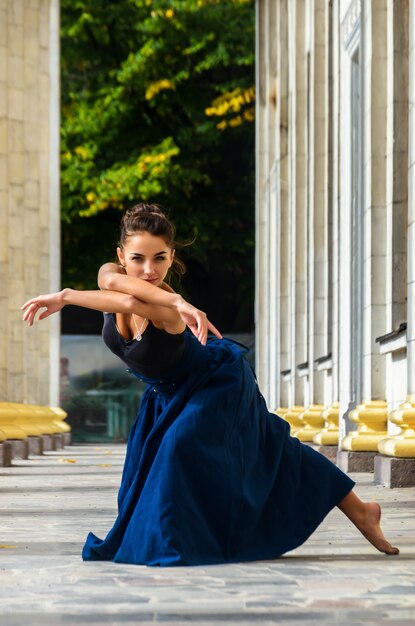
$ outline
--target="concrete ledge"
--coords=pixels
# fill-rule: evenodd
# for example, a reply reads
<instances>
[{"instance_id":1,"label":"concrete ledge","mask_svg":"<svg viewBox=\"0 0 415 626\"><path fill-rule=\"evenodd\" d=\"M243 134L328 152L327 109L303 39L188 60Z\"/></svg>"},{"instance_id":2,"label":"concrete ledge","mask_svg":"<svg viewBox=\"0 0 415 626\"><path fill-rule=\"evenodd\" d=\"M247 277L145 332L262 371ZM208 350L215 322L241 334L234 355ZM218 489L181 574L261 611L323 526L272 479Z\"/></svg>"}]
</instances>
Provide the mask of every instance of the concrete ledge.
<instances>
[{"instance_id":1,"label":"concrete ledge","mask_svg":"<svg viewBox=\"0 0 415 626\"><path fill-rule=\"evenodd\" d=\"M388 457L381 455L376 455L374 461L374 480L375 484L382 485L392 488L399 487L415 487L415 458L402 458Z\"/></svg>"},{"instance_id":2,"label":"concrete ledge","mask_svg":"<svg viewBox=\"0 0 415 626\"><path fill-rule=\"evenodd\" d=\"M43 441L42 437L31 436L26 440L28 441L29 455L42 455L43 453Z\"/></svg>"},{"instance_id":3,"label":"concrete ledge","mask_svg":"<svg viewBox=\"0 0 415 626\"><path fill-rule=\"evenodd\" d=\"M73 444L72 443L72 437L71 432L66 432L62 434L63 440L63 444L64 446Z\"/></svg>"},{"instance_id":4,"label":"concrete ledge","mask_svg":"<svg viewBox=\"0 0 415 626\"><path fill-rule=\"evenodd\" d=\"M52 435L43 435L41 436L42 440L42 451L44 452L53 450L53 442Z\"/></svg>"},{"instance_id":5,"label":"concrete ledge","mask_svg":"<svg viewBox=\"0 0 415 626\"><path fill-rule=\"evenodd\" d=\"M55 451L61 448L63 448L63 438L62 434L53 434L52 437L52 449Z\"/></svg>"},{"instance_id":6,"label":"concrete ledge","mask_svg":"<svg viewBox=\"0 0 415 626\"><path fill-rule=\"evenodd\" d=\"M4 442L6 444L11 447L11 458L28 459L29 453L29 445L26 439L21 440L15 439L11 439Z\"/></svg>"},{"instance_id":7,"label":"concrete ledge","mask_svg":"<svg viewBox=\"0 0 415 626\"><path fill-rule=\"evenodd\" d=\"M308 445L321 454L327 458L335 464L337 463L337 457L338 447L335 445L330 446L328 445L308 444Z\"/></svg>"},{"instance_id":8,"label":"concrete ledge","mask_svg":"<svg viewBox=\"0 0 415 626\"><path fill-rule=\"evenodd\" d=\"M342 450L337 452L337 457L336 459L338 467L343 471L347 473L352 472L374 472L374 459L377 454L376 452L364 452L344 451Z\"/></svg>"},{"instance_id":9,"label":"concrete ledge","mask_svg":"<svg viewBox=\"0 0 415 626\"><path fill-rule=\"evenodd\" d=\"M6 442L1 442L0 445L0 467L11 467L12 463L11 464L12 458L12 447Z\"/></svg>"}]
</instances>

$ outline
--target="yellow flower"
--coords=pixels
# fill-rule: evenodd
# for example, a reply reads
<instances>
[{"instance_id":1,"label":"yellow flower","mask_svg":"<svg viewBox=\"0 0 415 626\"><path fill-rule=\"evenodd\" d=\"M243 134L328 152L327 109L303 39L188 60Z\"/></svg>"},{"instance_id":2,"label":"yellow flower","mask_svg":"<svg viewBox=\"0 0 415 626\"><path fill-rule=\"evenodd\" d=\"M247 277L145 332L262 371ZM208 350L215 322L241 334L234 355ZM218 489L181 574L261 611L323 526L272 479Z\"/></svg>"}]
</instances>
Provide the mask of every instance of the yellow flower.
<instances>
[{"instance_id":1,"label":"yellow flower","mask_svg":"<svg viewBox=\"0 0 415 626\"><path fill-rule=\"evenodd\" d=\"M145 96L147 100L150 100L157 95L160 91L165 90L175 90L175 84L171 80L167 79L163 79L158 81L151 83L147 88Z\"/></svg>"},{"instance_id":2,"label":"yellow flower","mask_svg":"<svg viewBox=\"0 0 415 626\"><path fill-rule=\"evenodd\" d=\"M168 19L172 19L174 15L174 13L173 9L167 9L165 13L165 17Z\"/></svg>"},{"instance_id":3,"label":"yellow flower","mask_svg":"<svg viewBox=\"0 0 415 626\"><path fill-rule=\"evenodd\" d=\"M243 120L241 116L236 116L238 117L233 118L229 121L229 125L232 127L236 127L242 124Z\"/></svg>"},{"instance_id":4,"label":"yellow flower","mask_svg":"<svg viewBox=\"0 0 415 626\"><path fill-rule=\"evenodd\" d=\"M255 117L255 110L252 106L251 108L246 110L243 115L244 119L250 122L254 121Z\"/></svg>"},{"instance_id":5,"label":"yellow flower","mask_svg":"<svg viewBox=\"0 0 415 626\"><path fill-rule=\"evenodd\" d=\"M255 88L253 87L242 91L239 87L218 97L212 102L212 106L205 109L205 114L208 116L216 116L221 117L230 112L239 113L242 107L246 104L248 104L255 100Z\"/></svg>"},{"instance_id":6,"label":"yellow flower","mask_svg":"<svg viewBox=\"0 0 415 626\"><path fill-rule=\"evenodd\" d=\"M89 158L89 154L87 150L82 146L78 146L75 148L75 152L82 160L86 160Z\"/></svg>"}]
</instances>

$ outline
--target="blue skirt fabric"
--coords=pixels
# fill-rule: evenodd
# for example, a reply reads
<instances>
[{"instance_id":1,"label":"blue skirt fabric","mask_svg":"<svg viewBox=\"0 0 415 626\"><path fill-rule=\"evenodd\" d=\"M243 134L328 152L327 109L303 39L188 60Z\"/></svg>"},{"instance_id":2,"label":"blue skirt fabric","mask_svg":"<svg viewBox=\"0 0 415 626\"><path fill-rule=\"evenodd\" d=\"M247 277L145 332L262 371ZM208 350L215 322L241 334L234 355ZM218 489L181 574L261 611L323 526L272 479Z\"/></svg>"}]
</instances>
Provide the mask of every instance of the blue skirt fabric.
<instances>
[{"instance_id":1,"label":"blue skirt fabric","mask_svg":"<svg viewBox=\"0 0 415 626\"><path fill-rule=\"evenodd\" d=\"M167 566L213 564L273 559L301 545L322 521L329 511L343 499L354 486L354 482L326 458L290 436L288 423L269 411L260 392L252 369L234 342L209 338L207 345L203 347L190 333L186 333L186 350L178 366L163 381L144 379L148 384L140 404L138 415L131 429L118 499L118 517L104 541L89 533L82 554L84 560L108 560L125 563Z\"/></svg>"}]
</instances>

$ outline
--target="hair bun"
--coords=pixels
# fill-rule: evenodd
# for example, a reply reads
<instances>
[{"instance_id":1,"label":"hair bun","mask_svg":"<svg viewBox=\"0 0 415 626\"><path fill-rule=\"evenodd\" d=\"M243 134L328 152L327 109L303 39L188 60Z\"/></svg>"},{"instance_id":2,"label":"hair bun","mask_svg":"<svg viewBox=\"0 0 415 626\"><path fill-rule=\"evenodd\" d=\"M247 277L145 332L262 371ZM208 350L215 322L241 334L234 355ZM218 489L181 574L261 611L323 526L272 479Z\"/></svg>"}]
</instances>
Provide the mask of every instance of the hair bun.
<instances>
[{"instance_id":1,"label":"hair bun","mask_svg":"<svg viewBox=\"0 0 415 626\"><path fill-rule=\"evenodd\" d=\"M131 218L135 216L140 216L146 214L155 215L166 218L165 214L163 212L158 205L154 204L149 204L141 203L127 209L124 214L126 217Z\"/></svg>"}]
</instances>

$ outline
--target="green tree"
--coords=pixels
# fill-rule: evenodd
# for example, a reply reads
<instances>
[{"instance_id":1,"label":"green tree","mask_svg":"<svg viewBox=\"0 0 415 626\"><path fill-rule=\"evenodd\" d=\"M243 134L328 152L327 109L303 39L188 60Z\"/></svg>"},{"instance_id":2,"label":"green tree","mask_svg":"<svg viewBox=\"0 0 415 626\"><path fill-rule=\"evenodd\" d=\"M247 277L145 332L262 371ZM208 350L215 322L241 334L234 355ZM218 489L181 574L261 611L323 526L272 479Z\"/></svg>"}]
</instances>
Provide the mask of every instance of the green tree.
<instances>
[{"instance_id":1,"label":"green tree","mask_svg":"<svg viewBox=\"0 0 415 626\"><path fill-rule=\"evenodd\" d=\"M139 201L158 202L169 210L181 240L196 239L195 244L183 252L190 271L183 280L183 288L193 302L203 307L224 330L250 330L252 326L254 226L254 1L248 0L62 0L62 157L63 283L80 287L95 287L97 266L114 255L120 210Z\"/></svg>"}]
</instances>

